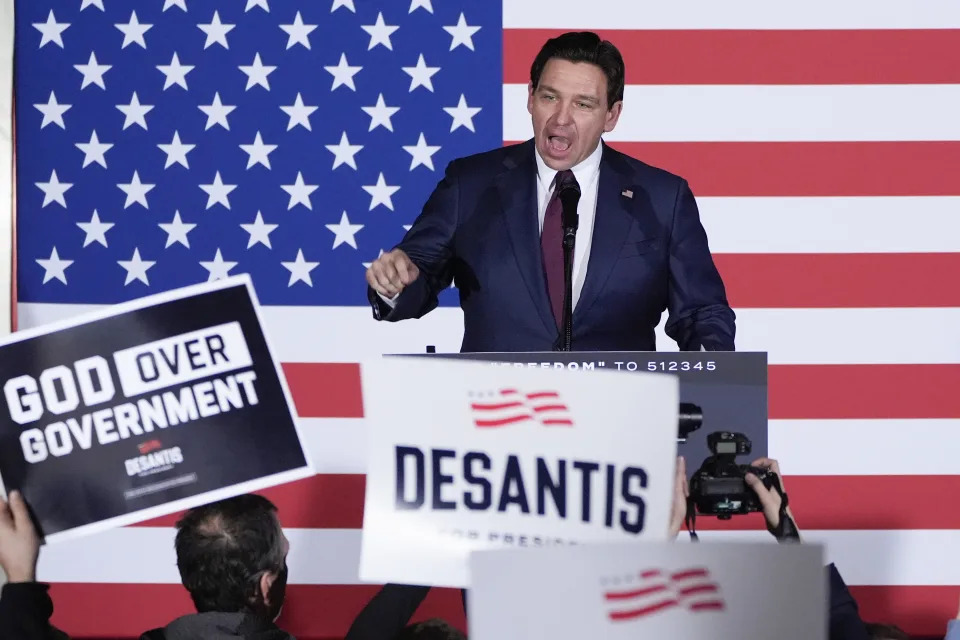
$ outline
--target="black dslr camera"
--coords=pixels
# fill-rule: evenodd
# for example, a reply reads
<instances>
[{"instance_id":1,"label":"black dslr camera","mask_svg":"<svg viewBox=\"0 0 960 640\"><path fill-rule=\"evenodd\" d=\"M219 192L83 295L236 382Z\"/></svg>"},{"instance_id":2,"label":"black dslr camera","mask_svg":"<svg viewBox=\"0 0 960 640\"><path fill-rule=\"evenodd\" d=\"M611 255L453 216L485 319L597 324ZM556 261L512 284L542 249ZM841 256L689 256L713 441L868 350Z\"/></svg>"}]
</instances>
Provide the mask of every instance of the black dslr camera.
<instances>
[{"instance_id":1,"label":"black dslr camera","mask_svg":"<svg viewBox=\"0 0 960 640\"><path fill-rule=\"evenodd\" d=\"M689 495L699 514L714 515L723 520L730 519L733 515L762 511L762 507L756 494L745 481L744 476L748 471L759 478L768 489L774 490L777 485L777 475L762 468L736 463L736 456L750 454L752 445L747 436L741 433L721 431L710 433L707 437L707 444L713 455L705 459L702 465L692 476L689 483Z\"/></svg>"}]
</instances>

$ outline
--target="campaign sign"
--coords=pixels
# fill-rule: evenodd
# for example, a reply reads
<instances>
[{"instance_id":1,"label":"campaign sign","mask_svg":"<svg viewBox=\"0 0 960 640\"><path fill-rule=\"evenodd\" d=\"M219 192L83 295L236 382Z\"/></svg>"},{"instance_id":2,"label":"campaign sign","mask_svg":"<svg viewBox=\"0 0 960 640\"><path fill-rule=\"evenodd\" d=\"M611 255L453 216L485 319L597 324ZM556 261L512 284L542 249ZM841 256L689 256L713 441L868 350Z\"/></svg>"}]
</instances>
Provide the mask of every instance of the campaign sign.
<instances>
[{"instance_id":1,"label":"campaign sign","mask_svg":"<svg viewBox=\"0 0 960 640\"><path fill-rule=\"evenodd\" d=\"M368 460L360 574L361 580L458 587L470 585L467 562L469 551L504 546L536 547L574 544L587 541L664 540L668 533L677 451L678 385L675 377L662 374L637 375L603 371L587 377L571 371L496 369L481 363L420 358L388 358L361 363Z\"/></svg>"},{"instance_id":2,"label":"campaign sign","mask_svg":"<svg viewBox=\"0 0 960 640\"><path fill-rule=\"evenodd\" d=\"M705 543L701 544L647 543L592 545L565 548L486 551L474 553L469 561L472 581L468 605L469 636L471 640L555 640L665 638L717 640L767 639L788 640L824 640L827 636L827 574L823 565L823 548L817 545L771 543Z\"/></svg>"},{"instance_id":3,"label":"campaign sign","mask_svg":"<svg viewBox=\"0 0 960 640\"><path fill-rule=\"evenodd\" d=\"M102 311L6 337L0 343L0 475L6 491L19 488L32 508L41 534L50 542L154 517L207 502L305 477L313 473L291 407L290 395L262 331L254 291L247 277L239 276L218 282L193 286L112 306Z\"/></svg>"},{"instance_id":4,"label":"campaign sign","mask_svg":"<svg viewBox=\"0 0 960 640\"><path fill-rule=\"evenodd\" d=\"M768 455L768 360L765 352L650 352L558 351L554 352L521 352L433 354L427 357L487 361L491 366L528 368L569 369L589 374L597 370L613 370L632 373L665 372L677 376L681 403L688 415L700 417L698 423L686 425L696 429L677 434L684 437L678 450L686 460L688 473L692 475L713 452L708 445L708 435L718 431L739 432L750 442L750 452L741 455L737 462L745 463Z\"/></svg>"}]
</instances>

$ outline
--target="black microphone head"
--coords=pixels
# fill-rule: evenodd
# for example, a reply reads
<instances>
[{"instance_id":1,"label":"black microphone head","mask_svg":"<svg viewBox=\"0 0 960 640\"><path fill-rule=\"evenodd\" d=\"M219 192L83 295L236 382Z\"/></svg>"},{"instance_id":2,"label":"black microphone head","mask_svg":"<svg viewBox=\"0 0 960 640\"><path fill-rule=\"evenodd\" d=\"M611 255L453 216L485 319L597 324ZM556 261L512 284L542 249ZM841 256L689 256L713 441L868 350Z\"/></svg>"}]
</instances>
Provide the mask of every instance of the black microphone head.
<instances>
[{"instance_id":1,"label":"black microphone head","mask_svg":"<svg viewBox=\"0 0 960 640\"><path fill-rule=\"evenodd\" d=\"M578 227L579 218L577 210L578 205L581 194L580 187L575 178L571 179L558 186L557 198L562 202L562 224L565 229L575 231Z\"/></svg>"},{"instance_id":2,"label":"black microphone head","mask_svg":"<svg viewBox=\"0 0 960 640\"><path fill-rule=\"evenodd\" d=\"M581 192L579 184L575 178L561 184L558 188L558 197L562 200L574 198L579 199L581 195Z\"/></svg>"}]
</instances>

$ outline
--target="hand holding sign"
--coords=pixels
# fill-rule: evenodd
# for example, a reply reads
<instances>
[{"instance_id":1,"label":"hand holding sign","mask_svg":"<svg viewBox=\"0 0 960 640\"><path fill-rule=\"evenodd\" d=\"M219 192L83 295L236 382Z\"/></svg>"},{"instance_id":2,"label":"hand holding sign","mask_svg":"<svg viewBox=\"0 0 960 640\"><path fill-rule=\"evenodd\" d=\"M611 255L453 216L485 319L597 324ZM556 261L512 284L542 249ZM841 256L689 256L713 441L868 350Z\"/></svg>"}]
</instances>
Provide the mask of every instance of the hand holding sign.
<instances>
[{"instance_id":1,"label":"hand holding sign","mask_svg":"<svg viewBox=\"0 0 960 640\"><path fill-rule=\"evenodd\" d=\"M0 499L0 566L11 583L34 581L39 550L39 540L31 519L26 503L19 491L12 491L8 503Z\"/></svg>"},{"instance_id":2,"label":"hand holding sign","mask_svg":"<svg viewBox=\"0 0 960 640\"><path fill-rule=\"evenodd\" d=\"M674 486L674 495L670 521L670 526L669 537L674 538L679 534L684 522L687 509L687 500L689 496L689 485L686 473L686 465L684 456L677 457L677 463Z\"/></svg>"}]
</instances>

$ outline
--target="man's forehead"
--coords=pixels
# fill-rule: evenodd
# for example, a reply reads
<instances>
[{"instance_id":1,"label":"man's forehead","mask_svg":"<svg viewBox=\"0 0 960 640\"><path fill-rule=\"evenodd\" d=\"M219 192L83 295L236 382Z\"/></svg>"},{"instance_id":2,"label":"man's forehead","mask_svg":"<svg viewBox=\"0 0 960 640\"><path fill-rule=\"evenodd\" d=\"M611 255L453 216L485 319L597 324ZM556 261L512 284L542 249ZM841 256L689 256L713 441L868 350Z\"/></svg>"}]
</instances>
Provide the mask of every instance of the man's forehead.
<instances>
[{"instance_id":1,"label":"man's forehead","mask_svg":"<svg viewBox=\"0 0 960 640\"><path fill-rule=\"evenodd\" d=\"M591 63L581 62L573 62L561 59L552 59L545 68L539 82L540 87L546 87L559 92L558 85L566 78L575 74L577 87L573 90L580 94L598 97L606 91L607 78L602 68Z\"/></svg>"}]
</instances>

